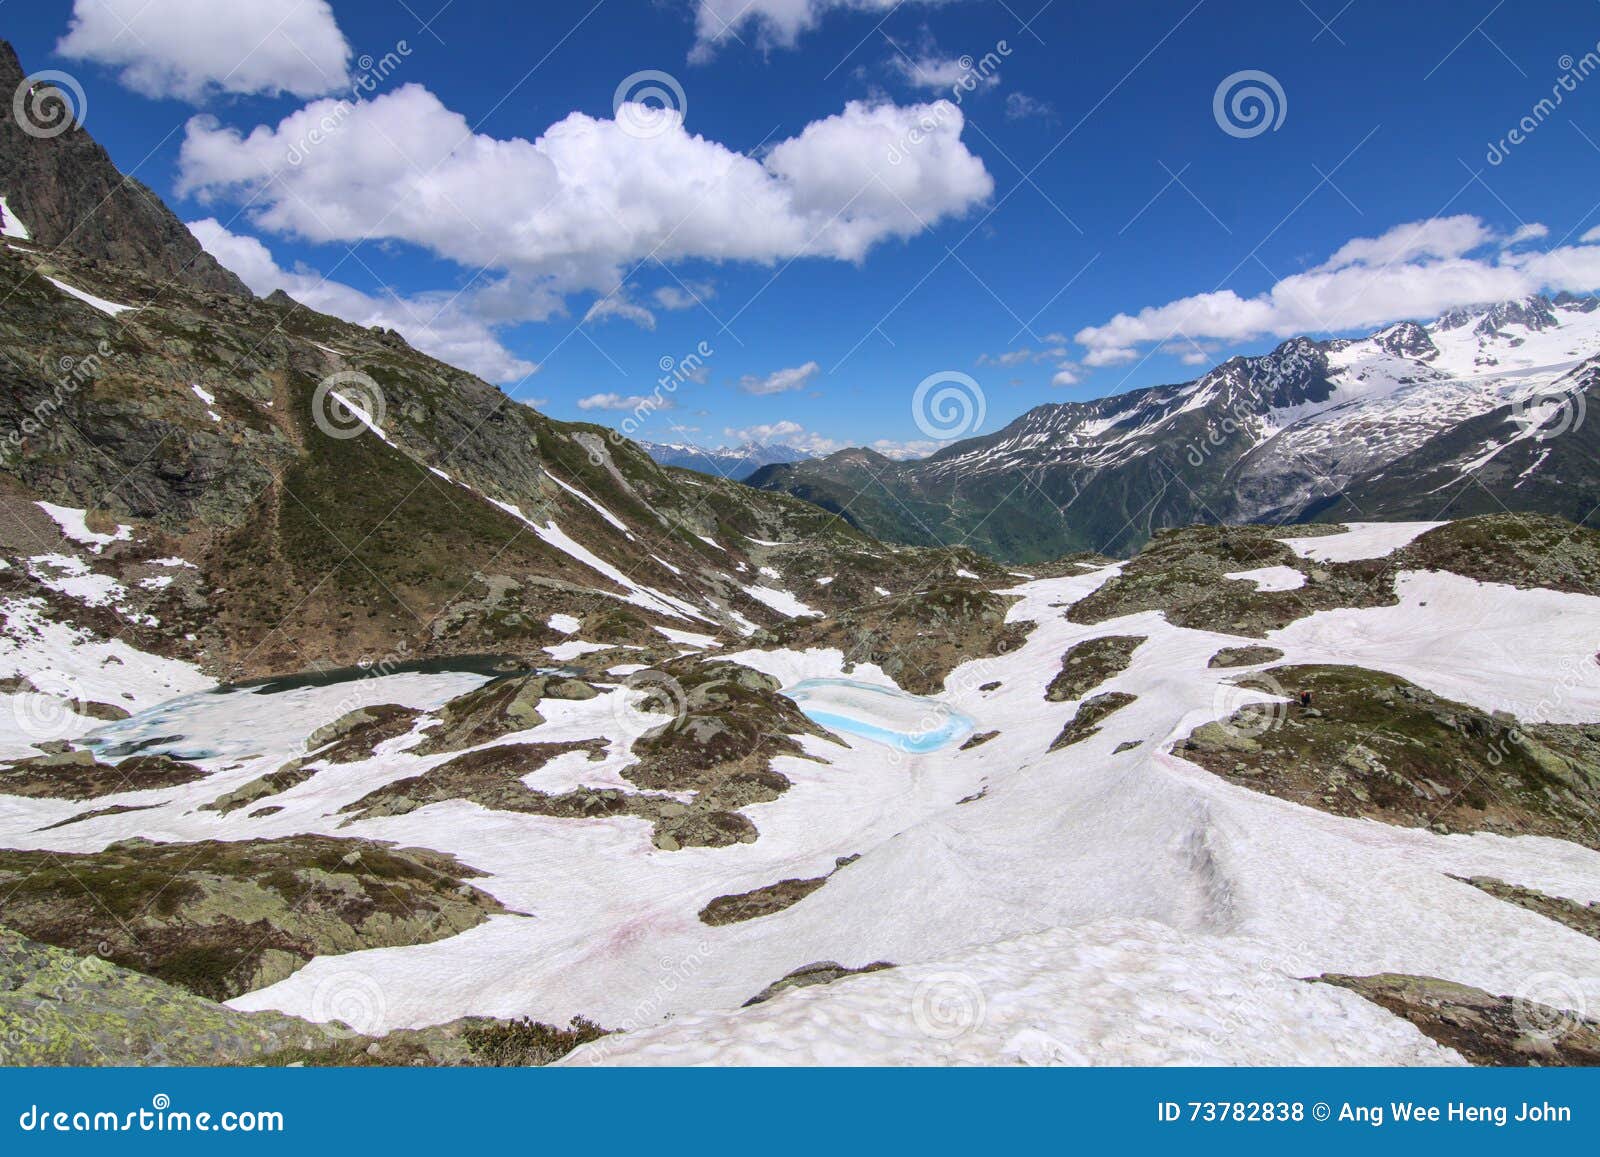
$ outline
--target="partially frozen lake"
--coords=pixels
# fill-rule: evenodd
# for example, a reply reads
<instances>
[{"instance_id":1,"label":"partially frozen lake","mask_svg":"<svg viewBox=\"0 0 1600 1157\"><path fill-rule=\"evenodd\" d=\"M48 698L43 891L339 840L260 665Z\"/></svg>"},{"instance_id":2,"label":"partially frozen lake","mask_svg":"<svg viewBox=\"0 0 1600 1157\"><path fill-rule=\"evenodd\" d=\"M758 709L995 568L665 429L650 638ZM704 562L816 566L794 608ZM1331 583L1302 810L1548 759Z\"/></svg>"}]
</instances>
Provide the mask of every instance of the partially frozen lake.
<instances>
[{"instance_id":1,"label":"partially frozen lake","mask_svg":"<svg viewBox=\"0 0 1600 1157\"><path fill-rule=\"evenodd\" d=\"M312 730L355 708L390 702L431 709L503 672L504 661L493 656L466 656L386 665L378 668L344 668L215 687L175 698L90 732L76 742L111 762L137 754L163 754L179 760L239 759L297 747Z\"/></svg>"},{"instance_id":2,"label":"partially frozen lake","mask_svg":"<svg viewBox=\"0 0 1600 1157\"><path fill-rule=\"evenodd\" d=\"M816 678L801 681L784 691L808 718L828 729L854 735L910 753L928 753L970 736L976 726L973 720L936 699L912 695L893 688L842 678Z\"/></svg>"}]
</instances>

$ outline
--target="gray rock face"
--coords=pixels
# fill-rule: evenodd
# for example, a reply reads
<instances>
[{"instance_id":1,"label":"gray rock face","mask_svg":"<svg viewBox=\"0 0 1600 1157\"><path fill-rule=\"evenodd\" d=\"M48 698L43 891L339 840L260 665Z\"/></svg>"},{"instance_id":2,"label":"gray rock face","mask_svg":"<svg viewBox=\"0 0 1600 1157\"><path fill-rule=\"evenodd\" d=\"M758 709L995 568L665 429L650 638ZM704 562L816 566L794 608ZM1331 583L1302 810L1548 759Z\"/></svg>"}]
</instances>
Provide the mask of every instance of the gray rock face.
<instances>
[{"instance_id":1,"label":"gray rock face","mask_svg":"<svg viewBox=\"0 0 1600 1157\"><path fill-rule=\"evenodd\" d=\"M40 247L66 247L85 257L136 268L196 288L243 297L251 295L241 280L213 259L152 191L135 179L121 175L103 148L79 125L51 137L31 134L10 115L13 97L27 76L11 44L0 40L0 99L6 114L0 117L0 191ZM27 103L43 118L74 115L64 97L37 90Z\"/></svg>"}]
</instances>

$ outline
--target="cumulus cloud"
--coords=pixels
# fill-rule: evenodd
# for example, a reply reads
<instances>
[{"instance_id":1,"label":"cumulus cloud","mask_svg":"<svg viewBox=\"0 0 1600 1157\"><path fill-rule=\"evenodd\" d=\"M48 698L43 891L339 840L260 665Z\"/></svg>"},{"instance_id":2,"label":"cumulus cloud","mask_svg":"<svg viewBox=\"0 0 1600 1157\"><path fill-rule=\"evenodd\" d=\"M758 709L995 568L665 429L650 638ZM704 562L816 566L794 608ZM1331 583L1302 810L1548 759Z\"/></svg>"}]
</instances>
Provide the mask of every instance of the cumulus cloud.
<instances>
[{"instance_id":1,"label":"cumulus cloud","mask_svg":"<svg viewBox=\"0 0 1600 1157\"><path fill-rule=\"evenodd\" d=\"M815 361L809 361L800 366L778 370L764 376L746 375L739 380L738 388L749 395L766 396L805 388L820 373L820 365Z\"/></svg>"},{"instance_id":2,"label":"cumulus cloud","mask_svg":"<svg viewBox=\"0 0 1600 1157\"><path fill-rule=\"evenodd\" d=\"M1401 320L1433 317L1451 308L1517 298L1548 291L1588 292L1600 285L1600 246L1584 242L1547 250L1499 250L1486 256L1472 256L1500 240L1492 229L1476 217L1460 216L1400 225L1377 237L1350 240L1320 267L1278 280L1267 292L1245 299L1229 289L1200 294L1117 316L1101 325L1082 328L1074 338L1088 350L1082 362L1093 367L1135 360L1140 346L1165 343L1176 337L1233 341L1375 327Z\"/></svg>"},{"instance_id":3,"label":"cumulus cloud","mask_svg":"<svg viewBox=\"0 0 1600 1157\"><path fill-rule=\"evenodd\" d=\"M613 392L593 394L580 399L575 403L579 409L585 411L598 410L620 412L628 411L635 412L643 411L668 410L675 408L675 402L669 397L658 397L643 395L623 395Z\"/></svg>"},{"instance_id":4,"label":"cumulus cloud","mask_svg":"<svg viewBox=\"0 0 1600 1157\"><path fill-rule=\"evenodd\" d=\"M1506 238L1503 244L1506 249L1531 241L1545 239L1549 234L1549 227L1541 223L1533 222L1522 225Z\"/></svg>"},{"instance_id":5,"label":"cumulus cloud","mask_svg":"<svg viewBox=\"0 0 1600 1157\"><path fill-rule=\"evenodd\" d=\"M1464 214L1409 223L1393 227L1378 237L1354 239L1341 246L1320 269L1331 271L1355 265L1384 265L1426 258L1456 258L1481 247L1494 239L1494 232L1478 218Z\"/></svg>"},{"instance_id":6,"label":"cumulus cloud","mask_svg":"<svg viewBox=\"0 0 1600 1157\"><path fill-rule=\"evenodd\" d=\"M774 423L758 424L743 428L724 428L723 435L738 444L785 445L811 454L822 455L841 448L842 444L826 437L807 430L799 423L789 420L781 420Z\"/></svg>"},{"instance_id":7,"label":"cumulus cloud","mask_svg":"<svg viewBox=\"0 0 1600 1157\"><path fill-rule=\"evenodd\" d=\"M1056 371L1051 380L1051 385L1055 387L1065 387L1078 384L1081 379L1077 371L1069 366L1064 365Z\"/></svg>"},{"instance_id":8,"label":"cumulus cloud","mask_svg":"<svg viewBox=\"0 0 1600 1157\"><path fill-rule=\"evenodd\" d=\"M640 138L629 123L574 112L533 140L482 136L427 89L411 83L366 101L321 100L246 134L202 115L189 121L180 155L179 192L204 199L237 198L262 229L319 242L386 239L408 242L466 267L502 270L550 295L610 290L633 265L647 258L665 263L690 258L770 264L806 256L859 262L879 242L914 236L942 219L962 214L992 195L993 177L961 141L964 120L955 106L850 103L838 114L811 123L757 160L690 132L676 114L658 114L656 134Z\"/></svg>"},{"instance_id":9,"label":"cumulus cloud","mask_svg":"<svg viewBox=\"0 0 1600 1157\"><path fill-rule=\"evenodd\" d=\"M56 47L61 55L118 69L121 84L151 98L173 97L197 104L209 94L286 93L302 97L320 96L346 85L351 51L326 0L302 0L288 5L278 0L75 0L68 30Z\"/></svg>"},{"instance_id":10,"label":"cumulus cloud","mask_svg":"<svg viewBox=\"0 0 1600 1157\"><path fill-rule=\"evenodd\" d=\"M252 291L264 295L280 289L305 306L363 326L381 326L399 331L411 344L434 357L495 382L504 383L522 379L536 372L539 366L514 355L499 342L484 314L494 317L502 314L493 298L494 288L474 294L431 293L405 298L394 295L378 297L310 271L282 269L260 239L231 232L213 218L188 223L188 228L211 255L241 278Z\"/></svg>"}]
</instances>

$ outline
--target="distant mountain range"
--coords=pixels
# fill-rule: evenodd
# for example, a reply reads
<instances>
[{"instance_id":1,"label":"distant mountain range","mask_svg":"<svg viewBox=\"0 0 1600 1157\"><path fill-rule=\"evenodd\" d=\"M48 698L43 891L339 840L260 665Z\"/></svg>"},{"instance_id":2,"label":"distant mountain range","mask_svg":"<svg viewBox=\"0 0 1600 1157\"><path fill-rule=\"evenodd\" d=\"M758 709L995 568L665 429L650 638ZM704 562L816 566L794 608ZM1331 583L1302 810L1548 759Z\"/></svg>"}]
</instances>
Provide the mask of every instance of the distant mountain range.
<instances>
[{"instance_id":1,"label":"distant mountain range","mask_svg":"<svg viewBox=\"0 0 1600 1157\"><path fill-rule=\"evenodd\" d=\"M769 465L795 463L811 459L813 455L809 452L787 444L747 442L737 446L708 448L684 443L659 443L642 441L637 443L658 464L690 469L736 481L744 481L759 470Z\"/></svg>"},{"instance_id":2,"label":"distant mountain range","mask_svg":"<svg viewBox=\"0 0 1600 1157\"><path fill-rule=\"evenodd\" d=\"M1427 326L1405 321L1358 340L1293 338L1262 357L1235 357L1192 381L1087 401L1037 406L998 432L953 443L927 459L899 463L867 449L847 449L819 459L764 467L748 480L752 486L789 493L835 511L878 538L910 544L961 543L1006 561L1036 561L1083 549L1128 554L1162 528L1199 523L1285 522L1453 518L1508 510L1546 512L1583 523L1600 503L1600 431L1585 419L1600 379L1600 299L1562 294L1452 311Z\"/></svg>"}]
</instances>

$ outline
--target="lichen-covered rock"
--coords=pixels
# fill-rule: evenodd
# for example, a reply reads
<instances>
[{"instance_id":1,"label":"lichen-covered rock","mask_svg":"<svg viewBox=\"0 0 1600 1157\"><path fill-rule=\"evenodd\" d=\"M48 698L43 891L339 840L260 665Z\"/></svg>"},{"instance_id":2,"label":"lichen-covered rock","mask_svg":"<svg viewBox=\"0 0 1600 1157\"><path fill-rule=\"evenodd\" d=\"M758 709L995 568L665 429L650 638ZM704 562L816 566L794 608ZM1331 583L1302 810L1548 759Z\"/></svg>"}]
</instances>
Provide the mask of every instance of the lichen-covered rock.
<instances>
[{"instance_id":1,"label":"lichen-covered rock","mask_svg":"<svg viewBox=\"0 0 1600 1157\"><path fill-rule=\"evenodd\" d=\"M1361 976L1326 974L1319 981L1352 990L1411 1023L1439 1044L1454 1049L1473 1064L1500 1066L1592 1066L1600 1064L1600 1023L1577 1012L1554 1008L1431 977L1396 974Z\"/></svg>"},{"instance_id":2,"label":"lichen-covered rock","mask_svg":"<svg viewBox=\"0 0 1600 1157\"><path fill-rule=\"evenodd\" d=\"M1085 640L1072 646L1062 657L1061 669L1046 688L1045 699L1051 702L1063 702L1081 699L1100 684L1127 669L1135 652L1146 636L1109 635Z\"/></svg>"},{"instance_id":3,"label":"lichen-covered rock","mask_svg":"<svg viewBox=\"0 0 1600 1157\"><path fill-rule=\"evenodd\" d=\"M35 940L81 952L90 952L220 1001L285 977L316 955L431 942L467 930L503 909L496 900L465 882L477 873L445 854L364 840L301 836L276 840L166 844L131 839L90 854L0 850L0 922Z\"/></svg>"},{"instance_id":4,"label":"lichen-covered rock","mask_svg":"<svg viewBox=\"0 0 1600 1157\"><path fill-rule=\"evenodd\" d=\"M83 800L130 792L177 786L204 778L207 773L197 766L162 755L131 756L113 764L99 762L90 751L66 751L12 761L0 769L0 794L31 797Z\"/></svg>"}]
</instances>

